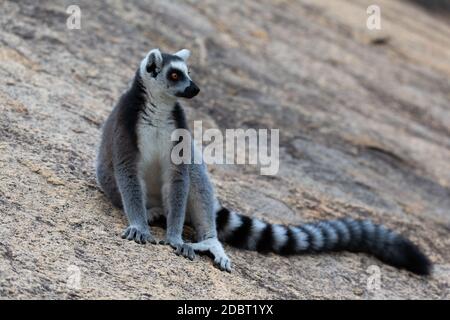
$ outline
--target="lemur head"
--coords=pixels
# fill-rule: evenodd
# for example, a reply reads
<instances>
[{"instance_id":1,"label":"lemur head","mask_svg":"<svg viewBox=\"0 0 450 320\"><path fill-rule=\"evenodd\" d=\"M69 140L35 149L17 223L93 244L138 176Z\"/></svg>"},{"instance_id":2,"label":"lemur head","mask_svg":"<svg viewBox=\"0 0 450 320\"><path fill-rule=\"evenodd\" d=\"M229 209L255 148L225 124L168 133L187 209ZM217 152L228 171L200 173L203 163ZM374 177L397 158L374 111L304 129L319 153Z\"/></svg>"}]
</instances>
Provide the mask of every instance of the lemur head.
<instances>
[{"instance_id":1,"label":"lemur head","mask_svg":"<svg viewBox=\"0 0 450 320\"><path fill-rule=\"evenodd\" d=\"M140 67L140 75L144 84L153 95L157 95L161 97L181 97L190 99L197 95L200 90L196 84L191 79L188 72L188 68L186 62L190 55L190 51L186 49L182 49L174 54L161 53L159 49L152 49L142 61Z\"/></svg>"}]
</instances>

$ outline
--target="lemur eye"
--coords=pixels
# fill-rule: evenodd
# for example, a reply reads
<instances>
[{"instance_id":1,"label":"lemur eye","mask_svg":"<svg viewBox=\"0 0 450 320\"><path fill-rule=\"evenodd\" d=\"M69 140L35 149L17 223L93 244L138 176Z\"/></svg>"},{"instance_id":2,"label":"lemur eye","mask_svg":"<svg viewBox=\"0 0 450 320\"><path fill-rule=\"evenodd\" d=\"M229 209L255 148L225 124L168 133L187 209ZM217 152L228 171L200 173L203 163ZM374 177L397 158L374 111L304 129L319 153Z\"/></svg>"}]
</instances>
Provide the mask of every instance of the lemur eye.
<instances>
[{"instance_id":1,"label":"lemur eye","mask_svg":"<svg viewBox=\"0 0 450 320\"><path fill-rule=\"evenodd\" d=\"M176 81L180 78L179 77L177 73L176 72L172 72L170 76L171 80Z\"/></svg>"}]
</instances>

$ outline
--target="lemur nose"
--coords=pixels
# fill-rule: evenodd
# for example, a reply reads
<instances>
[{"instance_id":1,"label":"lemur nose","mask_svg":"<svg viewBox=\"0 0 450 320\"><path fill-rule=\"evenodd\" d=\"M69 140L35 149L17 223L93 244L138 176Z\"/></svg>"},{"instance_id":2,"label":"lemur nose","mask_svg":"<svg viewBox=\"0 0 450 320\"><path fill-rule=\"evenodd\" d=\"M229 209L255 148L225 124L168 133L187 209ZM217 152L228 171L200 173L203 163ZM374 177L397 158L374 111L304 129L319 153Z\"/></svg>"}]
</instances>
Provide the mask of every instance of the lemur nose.
<instances>
[{"instance_id":1,"label":"lemur nose","mask_svg":"<svg viewBox=\"0 0 450 320\"><path fill-rule=\"evenodd\" d=\"M197 95L200 91L199 87L192 81L190 81L190 85L185 89L185 97L190 98L192 98Z\"/></svg>"},{"instance_id":2,"label":"lemur nose","mask_svg":"<svg viewBox=\"0 0 450 320\"><path fill-rule=\"evenodd\" d=\"M192 92L193 96L197 95L200 91L200 88L193 82L192 81L190 85Z\"/></svg>"}]
</instances>

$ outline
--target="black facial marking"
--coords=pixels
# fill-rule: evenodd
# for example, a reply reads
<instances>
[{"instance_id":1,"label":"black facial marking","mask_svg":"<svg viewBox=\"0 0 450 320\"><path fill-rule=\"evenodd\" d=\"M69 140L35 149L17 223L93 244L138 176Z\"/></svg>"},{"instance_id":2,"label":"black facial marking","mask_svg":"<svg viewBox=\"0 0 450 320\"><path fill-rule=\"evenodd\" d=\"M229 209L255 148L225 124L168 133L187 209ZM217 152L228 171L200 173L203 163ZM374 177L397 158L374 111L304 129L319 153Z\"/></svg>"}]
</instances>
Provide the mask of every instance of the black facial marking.
<instances>
[{"instance_id":1,"label":"black facial marking","mask_svg":"<svg viewBox=\"0 0 450 320\"><path fill-rule=\"evenodd\" d=\"M191 98L195 97L200 91L200 90L196 84L194 82L190 81L190 85L182 92L180 92L176 93L176 96L190 99Z\"/></svg>"},{"instance_id":2,"label":"black facial marking","mask_svg":"<svg viewBox=\"0 0 450 320\"><path fill-rule=\"evenodd\" d=\"M155 78L157 75L158 74L156 70L156 64L154 62L151 64L147 65L146 70L149 73L151 73L151 76Z\"/></svg>"},{"instance_id":3,"label":"black facial marking","mask_svg":"<svg viewBox=\"0 0 450 320\"><path fill-rule=\"evenodd\" d=\"M181 70L173 68L170 68L167 73L167 75L166 75L168 80L173 83L178 83L176 82L182 81L185 79L185 75L184 74ZM172 79L172 74L176 74L177 75L177 79L176 80Z\"/></svg>"}]
</instances>

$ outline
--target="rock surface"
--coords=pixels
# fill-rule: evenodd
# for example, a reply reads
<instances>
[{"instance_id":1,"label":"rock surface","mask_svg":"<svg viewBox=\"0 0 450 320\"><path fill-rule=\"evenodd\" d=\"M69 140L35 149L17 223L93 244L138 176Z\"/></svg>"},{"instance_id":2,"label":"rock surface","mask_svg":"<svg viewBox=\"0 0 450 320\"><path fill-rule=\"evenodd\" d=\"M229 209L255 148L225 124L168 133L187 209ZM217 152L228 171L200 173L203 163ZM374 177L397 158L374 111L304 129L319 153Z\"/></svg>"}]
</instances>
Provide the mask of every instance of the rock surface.
<instances>
[{"instance_id":1,"label":"rock surface","mask_svg":"<svg viewBox=\"0 0 450 320\"><path fill-rule=\"evenodd\" d=\"M0 298L244 298L248 299L345 298L450 298L450 24L448 18L434 15L406 1L378 0L382 10L382 31L369 31L366 26L368 0L237 1L78 1L82 13L81 30L66 29L67 9L72 1L2 1L0 2L0 282ZM225 246L235 266L231 275L215 269L208 257L199 257L193 262L179 258L166 246L137 245L119 238L126 222L122 213L111 205L96 186L93 166L101 125L147 51L155 46L171 53L185 47L192 49L192 74L203 90L195 100L184 103L191 119L202 120L212 128L280 128L280 170L276 176L263 176L252 166L211 166L211 173L221 200L237 210L278 223L293 224L320 218L367 217L398 230L420 245L435 263L434 275L425 279L385 265L368 255L345 253L283 257L246 252ZM372 290L367 286L373 265L381 267L381 289ZM157 238L163 238L163 229L152 228ZM81 277L79 287L74 279L79 269Z\"/></svg>"}]
</instances>

